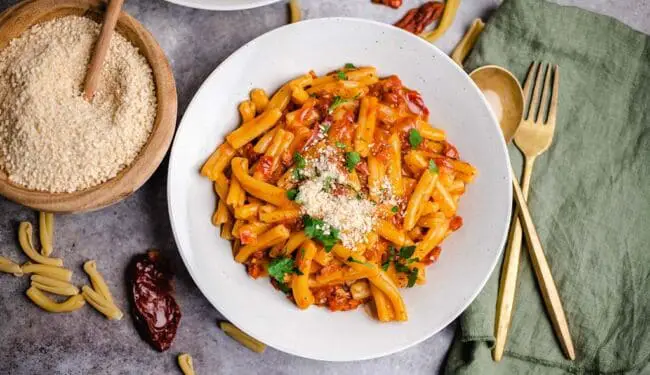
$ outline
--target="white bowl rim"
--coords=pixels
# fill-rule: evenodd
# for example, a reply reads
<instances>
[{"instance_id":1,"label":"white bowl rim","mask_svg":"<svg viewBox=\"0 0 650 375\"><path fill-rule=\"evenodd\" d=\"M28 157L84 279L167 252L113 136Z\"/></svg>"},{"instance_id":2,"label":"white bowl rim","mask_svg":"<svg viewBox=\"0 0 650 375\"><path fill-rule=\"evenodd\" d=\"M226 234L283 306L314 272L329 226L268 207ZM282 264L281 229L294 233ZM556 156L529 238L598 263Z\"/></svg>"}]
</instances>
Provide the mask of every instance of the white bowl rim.
<instances>
[{"instance_id":1,"label":"white bowl rim","mask_svg":"<svg viewBox=\"0 0 650 375\"><path fill-rule=\"evenodd\" d=\"M250 9L256 8L272 4L282 0L251 0L246 4L237 5L237 4L230 5L214 4L205 4L200 0L165 0L174 4L191 8L198 9L218 11L232 11Z\"/></svg>"},{"instance_id":2,"label":"white bowl rim","mask_svg":"<svg viewBox=\"0 0 650 375\"><path fill-rule=\"evenodd\" d=\"M284 25L278 28L268 31L243 45L219 64L205 79L194 95L183 115L178 127L175 137L179 135L185 118L185 114L189 113L195 103L195 99L205 89L206 85L226 64L229 60L233 59L241 53L251 44L263 38L285 29L293 27L298 24L349 21L369 24L402 32L408 37L415 38L435 52L438 56L452 65L459 71L466 75L472 89L478 93L481 101L489 110L492 125L496 127L496 131L501 132L497 118L491 109L489 103L469 75L446 54L434 45L421 38L392 25L372 20L353 17L327 17L305 20L298 23ZM436 330L428 331L418 338L406 345L351 359L340 359L327 356L308 356L271 339L265 339L264 344L286 353L304 358L329 362L341 362L360 361L374 359L397 353L412 347L424 341L439 332L459 317L475 299L482 290L498 264L505 245L509 229L512 213L513 195L511 188L506 193L509 204L507 218L507 224L499 242L499 249L490 267L491 271L486 274L481 283L459 311L455 313ZM218 300L210 298L202 286L196 280L195 273L181 248L175 225L173 207L170 192L172 183L171 174L176 147L175 140L170 153L170 160L168 168L167 195L171 227L177 248L188 271L198 288L208 301L230 322L251 336L256 337L255 332L247 331L236 316L226 316L222 309L223 305ZM501 136L499 143L505 155L509 155L505 140ZM509 173L507 177L507 186L511 186L512 178ZM512 169L509 156L506 161L508 171Z\"/></svg>"}]
</instances>

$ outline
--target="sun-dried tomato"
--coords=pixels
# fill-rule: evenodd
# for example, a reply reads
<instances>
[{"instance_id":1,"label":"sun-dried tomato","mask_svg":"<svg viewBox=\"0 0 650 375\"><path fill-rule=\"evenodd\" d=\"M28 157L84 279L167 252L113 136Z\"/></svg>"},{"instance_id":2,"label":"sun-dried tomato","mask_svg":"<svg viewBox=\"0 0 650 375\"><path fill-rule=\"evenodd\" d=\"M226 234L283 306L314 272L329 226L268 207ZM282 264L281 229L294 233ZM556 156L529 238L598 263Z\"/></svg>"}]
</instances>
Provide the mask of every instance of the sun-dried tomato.
<instances>
[{"instance_id":1,"label":"sun-dried tomato","mask_svg":"<svg viewBox=\"0 0 650 375\"><path fill-rule=\"evenodd\" d=\"M454 216L450 221L449 228L451 231L455 231L461 228L463 224L463 220L462 217L458 216Z\"/></svg>"},{"instance_id":2,"label":"sun-dried tomato","mask_svg":"<svg viewBox=\"0 0 650 375\"><path fill-rule=\"evenodd\" d=\"M246 245L255 243L257 239L257 235L252 231L249 229L243 229L239 231L239 235L241 243L242 244Z\"/></svg>"},{"instance_id":3,"label":"sun-dried tomato","mask_svg":"<svg viewBox=\"0 0 650 375\"><path fill-rule=\"evenodd\" d=\"M274 159L273 157L268 155L263 155L259 160L256 166L256 172L258 172L263 175L264 180L268 180L271 177L273 170L272 171Z\"/></svg>"},{"instance_id":4,"label":"sun-dried tomato","mask_svg":"<svg viewBox=\"0 0 650 375\"><path fill-rule=\"evenodd\" d=\"M397 9L402 6L403 0L372 0L373 3L382 4L390 7L394 9Z\"/></svg>"},{"instance_id":5,"label":"sun-dried tomato","mask_svg":"<svg viewBox=\"0 0 650 375\"><path fill-rule=\"evenodd\" d=\"M426 255L422 261L423 264L428 265L432 264L433 263L438 260L439 257L442 250L440 246L436 246L435 248Z\"/></svg>"},{"instance_id":6,"label":"sun-dried tomato","mask_svg":"<svg viewBox=\"0 0 650 375\"><path fill-rule=\"evenodd\" d=\"M414 114L424 116L425 118L429 116L429 111L424 102L421 96L417 91L412 91L410 90L405 93L406 101L407 105L410 111Z\"/></svg>"},{"instance_id":7,"label":"sun-dried tomato","mask_svg":"<svg viewBox=\"0 0 650 375\"><path fill-rule=\"evenodd\" d=\"M419 34L429 25L440 18L443 12L444 4L440 2L429 1L419 7L410 10L394 25L412 33Z\"/></svg>"},{"instance_id":8,"label":"sun-dried tomato","mask_svg":"<svg viewBox=\"0 0 650 375\"><path fill-rule=\"evenodd\" d=\"M443 141L443 151L442 153L446 156L450 158L457 159L459 158L459 154L455 146L446 141Z\"/></svg>"},{"instance_id":9,"label":"sun-dried tomato","mask_svg":"<svg viewBox=\"0 0 650 375\"><path fill-rule=\"evenodd\" d=\"M323 305L328 307L332 311L344 311L356 309L363 301L353 299L351 293L346 288L341 285L331 285L329 286L325 286L313 289L313 294L317 305Z\"/></svg>"},{"instance_id":10,"label":"sun-dried tomato","mask_svg":"<svg viewBox=\"0 0 650 375\"><path fill-rule=\"evenodd\" d=\"M130 268L129 276L131 284L132 308L135 324L142 336L157 350L164 351L170 347L175 337L181 317L181 310L174 297L173 274L168 264L160 255L158 251L152 250L144 254L135 257Z\"/></svg>"}]
</instances>

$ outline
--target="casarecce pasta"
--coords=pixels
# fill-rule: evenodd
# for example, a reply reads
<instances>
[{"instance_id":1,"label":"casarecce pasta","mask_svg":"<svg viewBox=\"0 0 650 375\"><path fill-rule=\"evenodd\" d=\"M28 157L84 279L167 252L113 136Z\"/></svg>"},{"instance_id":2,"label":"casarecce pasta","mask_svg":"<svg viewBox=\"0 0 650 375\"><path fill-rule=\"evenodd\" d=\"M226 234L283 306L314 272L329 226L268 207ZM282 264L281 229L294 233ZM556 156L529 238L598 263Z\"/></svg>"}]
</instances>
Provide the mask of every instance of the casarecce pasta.
<instances>
[{"instance_id":1,"label":"casarecce pasta","mask_svg":"<svg viewBox=\"0 0 650 375\"><path fill-rule=\"evenodd\" d=\"M325 306L334 311L352 309L370 302L378 321L407 321L407 310L398 289L424 283L426 266L438 260L443 239L462 226L462 219L456 215L459 199L477 172L473 166L461 160L455 147L448 142L444 131L428 124L429 111L419 93L404 86L397 76L379 77L375 68L347 65L322 77L310 72L288 82L269 98L264 90L255 88L239 108L243 124L228 135L201 167L201 174L213 182L218 202L211 222L222 227L221 236L232 241L235 261L243 264L252 278L269 275L273 285L285 293L301 310L313 305Z\"/></svg>"}]
</instances>

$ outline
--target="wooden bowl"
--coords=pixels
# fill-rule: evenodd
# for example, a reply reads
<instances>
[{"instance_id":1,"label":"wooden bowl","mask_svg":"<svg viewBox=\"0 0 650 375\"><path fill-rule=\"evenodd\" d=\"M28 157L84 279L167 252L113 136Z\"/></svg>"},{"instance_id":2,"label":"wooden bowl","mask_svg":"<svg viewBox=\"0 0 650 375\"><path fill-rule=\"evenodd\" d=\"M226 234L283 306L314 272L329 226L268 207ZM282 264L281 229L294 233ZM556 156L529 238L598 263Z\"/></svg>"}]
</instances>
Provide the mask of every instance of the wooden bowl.
<instances>
[{"instance_id":1,"label":"wooden bowl","mask_svg":"<svg viewBox=\"0 0 650 375\"><path fill-rule=\"evenodd\" d=\"M122 170L117 176L97 186L72 193L51 193L31 190L10 182L6 174L0 169L0 194L11 200L36 210L51 212L72 213L96 210L117 203L132 194L148 180L162 161L171 143L175 129L177 110L177 95L173 74L165 54L152 35L136 20L122 11L117 24L116 30L135 45L151 66L155 83L157 102L157 112L152 132L147 142L131 165ZM10 41L35 24L70 15L85 16L98 22L102 21L106 2L98 0L26 0L0 14L0 49L4 48Z\"/></svg>"}]
</instances>

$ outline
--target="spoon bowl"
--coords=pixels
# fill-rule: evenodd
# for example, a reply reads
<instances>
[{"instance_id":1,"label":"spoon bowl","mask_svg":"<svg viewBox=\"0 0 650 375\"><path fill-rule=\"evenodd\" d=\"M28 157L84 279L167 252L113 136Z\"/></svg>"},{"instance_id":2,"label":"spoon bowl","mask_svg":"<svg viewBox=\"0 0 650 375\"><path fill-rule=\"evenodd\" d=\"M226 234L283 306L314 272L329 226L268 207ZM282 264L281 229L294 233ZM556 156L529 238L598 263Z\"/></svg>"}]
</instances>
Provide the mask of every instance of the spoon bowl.
<instances>
[{"instance_id":1,"label":"spoon bowl","mask_svg":"<svg viewBox=\"0 0 650 375\"><path fill-rule=\"evenodd\" d=\"M495 114L498 120L505 139L506 143L510 142L514 136L521 122L524 108L524 99L521 87L516 77L508 70L499 66L493 65L489 65L478 68L470 73L470 77L483 93Z\"/></svg>"}]
</instances>

